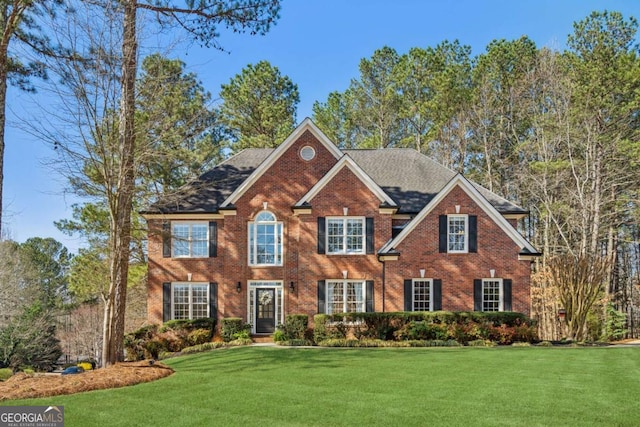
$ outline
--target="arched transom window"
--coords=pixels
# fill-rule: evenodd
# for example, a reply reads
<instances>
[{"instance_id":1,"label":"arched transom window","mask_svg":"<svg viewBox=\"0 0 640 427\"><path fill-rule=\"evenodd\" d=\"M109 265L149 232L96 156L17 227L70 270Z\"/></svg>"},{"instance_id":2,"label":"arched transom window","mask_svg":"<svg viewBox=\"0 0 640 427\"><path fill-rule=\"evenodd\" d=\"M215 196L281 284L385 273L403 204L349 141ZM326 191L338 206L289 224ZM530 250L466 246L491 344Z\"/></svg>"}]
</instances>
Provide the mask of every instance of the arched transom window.
<instances>
[{"instance_id":1,"label":"arched transom window","mask_svg":"<svg viewBox=\"0 0 640 427\"><path fill-rule=\"evenodd\" d=\"M256 217L254 221L249 223L249 227L248 231L249 237L248 241L249 245L248 251L249 255L249 265L261 266L262 265L282 265L282 242L283 230L282 223L278 222L274 214L268 211L262 211Z\"/></svg>"}]
</instances>

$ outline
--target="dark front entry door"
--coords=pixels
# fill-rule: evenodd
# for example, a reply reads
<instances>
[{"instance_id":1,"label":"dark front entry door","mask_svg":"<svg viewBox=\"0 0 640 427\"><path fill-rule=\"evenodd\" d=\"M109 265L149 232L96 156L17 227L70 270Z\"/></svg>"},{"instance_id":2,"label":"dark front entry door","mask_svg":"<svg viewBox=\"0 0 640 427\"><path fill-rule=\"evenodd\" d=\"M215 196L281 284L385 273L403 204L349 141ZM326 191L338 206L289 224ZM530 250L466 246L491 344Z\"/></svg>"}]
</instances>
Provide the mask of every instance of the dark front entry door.
<instances>
[{"instance_id":1,"label":"dark front entry door","mask_svg":"<svg viewBox=\"0 0 640 427\"><path fill-rule=\"evenodd\" d=\"M257 290L256 311L256 333L271 333L275 332L276 321L275 316L276 306L275 295L276 293L274 288L260 288Z\"/></svg>"}]
</instances>

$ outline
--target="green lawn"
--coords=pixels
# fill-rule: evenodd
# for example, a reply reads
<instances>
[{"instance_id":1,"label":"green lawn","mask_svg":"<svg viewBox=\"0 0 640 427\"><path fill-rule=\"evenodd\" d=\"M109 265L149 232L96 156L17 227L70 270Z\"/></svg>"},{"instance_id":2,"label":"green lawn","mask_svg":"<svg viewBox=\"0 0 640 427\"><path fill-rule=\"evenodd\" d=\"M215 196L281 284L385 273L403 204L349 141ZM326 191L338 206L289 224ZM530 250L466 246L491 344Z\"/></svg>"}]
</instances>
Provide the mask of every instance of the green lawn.
<instances>
[{"instance_id":1,"label":"green lawn","mask_svg":"<svg viewBox=\"0 0 640 427\"><path fill-rule=\"evenodd\" d=\"M476 425L493 426L510 425L533 426L634 426L640 424L640 348L434 348L386 349L303 349L272 347L245 347L227 349L166 360L177 371L173 376L155 382L119 389L43 399L3 402L2 405L65 405L65 426L290 426L465 426Z\"/></svg>"}]
</instances>

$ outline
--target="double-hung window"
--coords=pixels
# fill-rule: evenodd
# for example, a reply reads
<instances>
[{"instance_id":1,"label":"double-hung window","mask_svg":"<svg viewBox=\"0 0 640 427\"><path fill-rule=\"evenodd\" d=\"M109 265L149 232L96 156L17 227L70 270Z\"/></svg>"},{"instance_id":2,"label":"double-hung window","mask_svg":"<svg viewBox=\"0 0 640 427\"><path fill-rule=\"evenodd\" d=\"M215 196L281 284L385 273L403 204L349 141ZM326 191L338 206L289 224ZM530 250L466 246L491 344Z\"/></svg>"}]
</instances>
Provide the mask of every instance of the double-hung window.
<instances>
[{"instance_id":1,"label":"double-hung window","mask_svg":"<svg viewBox=\"0 0 640 427\"><path fill-rule=\"evenodd\" d=\"M339 280L335 281L327 281L326 313L329 314L343 313L366 312L365 301L365 281Z\"/></svg>"},{"instance_id":2,"label":"double-hung window","mask_svg":"<svg viewBox=\"0 0 640 427\"><path fill-rule=\"evenodd\" d=\"M209 256L209 225L205 222L172 222L171 243L172 241L172 257L191 257L196 258Z\"/></svg>"},{"instance_id":3,"label":"double-hung window","mask_svg":"<svg viewBox=\"0 0 640 427\"><path fill-rule=\"evenodd\" d=\"M171 311L172 315L172 319L192 319L205 318L209 317L209 284L183 283L174 283L172 286L172 306Z\"/></svg>"},{"instance_id":4,"label":"double-hung window","mask_svg":"<svg viewBox=\"0 0 640 427\"><path fill-rule=\"evenodd\" d=\"M433 311L433 281L430 279L413 279L412 288L412 311Z\"/></svg>"},{"instance_id":5,"label":"double-hung window","mask_svg":"<svg viewBox=\"0 0 640 427\"><path fill-rule=\"evenodd\" d=\"M327 230L326 234L327 242L327 254L365 254L365 218L361 217L337 217L335 218L327 218Z\"/></svg>"},{"instance_id":6,"label":"double-hung window","mask_svg":"<svg viewBox=\"0 0 640 427\"><path fill-rule=\"evenodd\" d=\"M249 228L248 232L249 236L248 241L249 265L257 266L272 265L282 265L282 254L283 228L282 223L277 221L275 215L267 211L263 211L258 214L253 222L249 223Z\"/></svg>"},{"instance_id":7,"label":"double-hung window","mask_svg":"<svg viewBox=\"0 0 640 427\"><path fill-rule=\"evenodd\" d=\"M468 239L469 235L468 228L468 215L447 215L447 228L448 244L447 251L450 253L463 253L468 252Z\"/></svg>"},{"instance_id":8,"label":"double-hung window","mask_svg":"<svg viewBox=\"0 0 640 427\"><path fill-rule=\"evenodd\" d=\"M490 279L482 279L482 311L503 311L503 283L502 279Z\"/></svg>"}]
</instances>

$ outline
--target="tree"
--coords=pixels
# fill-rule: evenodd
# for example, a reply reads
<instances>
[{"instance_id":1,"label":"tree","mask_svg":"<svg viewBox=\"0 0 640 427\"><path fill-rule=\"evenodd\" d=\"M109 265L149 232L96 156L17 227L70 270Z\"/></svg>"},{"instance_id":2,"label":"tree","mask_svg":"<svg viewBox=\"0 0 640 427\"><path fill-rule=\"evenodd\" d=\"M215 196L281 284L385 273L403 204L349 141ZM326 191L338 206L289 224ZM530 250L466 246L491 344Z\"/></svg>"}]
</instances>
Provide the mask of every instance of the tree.
<instances>
[{"instance_id":1,"label":"tree","mask_svg":"<svg viewBox=\"0 0 640 427\"><path fill-rule=\"evenodd\" d=\"M66 161L66 172L75 191L89 197L101 197L108 219L107 249L109 270L109 284L104 310L102 365L107 366L124 359L123 344L127 287L131 257L132 214L136 192L136 181L139 177L139 139L136 126L136 92L138 45L139 32L137 26L138 10L146 10L155 14L161 26L175 25L187 32L191 38L208 46L220 48L218 26L222 25L235 32L249 32L253 34L265 34L278 17L279 0L249 0L188 2L183 8L164 2L147 3L136 0L126 0L121 2L109 1L102 4L82 3L77 6L87 8L92 21L81 28L73 27L78 34L83 33L88 38L80 42L72 34L68 42L77 47L69 50L80 53L60 64L59 72L72 98L63 97L65 103L74 98L77 108L71 110L78 134L75 140L61 137L64 132L50 134L50 139ZM95 28L102 18L106 26Z\"/></svg>"},{"instance_id":2,"label":"tree","mask_svg":"<svg viewBox=\"0 0 640 427\"><path fill-rule=\"evenodd\" d=\"M571 255L557 256L549 262L549 267L552 283L558 288L560 301L566 312L565 320L568 328L568 338L580 341L584 340L587 317L592 307L602 296L604 289L604 283L608 272L607 260L596 256L588 255L575 256Z\"/></svg>"},{"instance_id":3,"label":"tree","mask_svg":"<svg viewBox=\"0 0 640 427\"><path fill-rule=\"evenodd\" d=\"M210 108L211 96L203 87L195 74L185 72L185 65L181 60L167 58L157 53L143 58L141 75L137 83L137 125L139 142L137 150L138 154L139 174L142 180L153 187L149 189L149 195L141 195L144 199L173 191L203 173L208 165L219 162L223 156L222 150L225 131L220 123L219 112Z\"/></svg>"},{"instance_id":4,"label":"tree","mask_svg":"<svg viewBox=\"0 0 640 427\"><path fill-rule=\"evenodd\" d=\"M14 370L29 367L41 371L49 371L53 370L62 353L59 341L56 337L56 327L52 314L36 304L25 309L21 315L13 319L11 323L4 328L0 329L0 367L9 367Z\"/></svg>"},{"instance_id":5,"label":"tree","mask_svg":"<svg viewBox=\"0 0 640 427\"><path fill-rule=\"evenodd\" d=\"M358 130L354 120L353 104L351 91L348 89L343 93L335 91L330 93L326 102L322 103L315 101L312 108L314 121L317 125L329 138L333 142L339 147L343 149L356 148L356 138Z\"/></svg>"},{"instance_id":6,"label":"tree","mask_svg":"<svg viewBox=\"0 0 640 427\"><path fill-rule=\"evenodd\" d=\"M64 245L52 238L42 238L36 237L29 239L20 245L20 249L23 253L30 261L33 267L39 287L40 302L43 309L51 309L60 308L68 300L67 296L68 274L69 267L72 256Z\"/></svg>"},{"instance_id":7,"label":"tree","mask_svg":"<svg viewBox=\"0 0 640 427\"><path fill-rule=\"evenodd\" d=\"M535 43L526 36L513 41L495 40L491 42L484 53L476 59L473 71L474 97L472 104L473 137L479 151L476 160L477 180L491 190L515 200L518 196L512 182L520 166L518 154L519 145L526 139L530 124L524 101L528 95L524 79L535 67L535 61L537 52Z\"/></svg>"},{"instance_id":8,"label":"tree","mask_svg":"<svg viewBox=\"0 0 640 427\"><path fill-rule=\"evenodd\" d=\"M261 61L254 65L250 64L230 80L229 84L223 84L221 89L220 96L223 101L221 108L221 121L228 129L232 137L231 147L234 153L249 147L273 148L279 145L291 132L295 128L296 112L296 107L299 100L298 87L286 76L282 76L278 68L273 66L267 61Z\"/></svg>"},{"instance_id":9,"label":"tree","mask_svg":"<svg viewBox=\"0 0 640 427\"><path fill-rule=\"evenodd\" d=\"M61 4L61 0L0 0L0 140L0 236L2 236L2 215L5 137L6 115L6 99L8 83L11 83L24 90L33 91L34 87L30 83L30 77L47 77L42 63L35 61L28 63L23 63L24 54L18 54L11 47L17 43L19 47L34 50L38 52L52 52L46 36L42 34L37 20L44 15L51 15L55 8Z\"/></svg>"},{"instance_id":10,"label":"tree","mask_svg":"<svg viewBox=\"0 0 640 427\"><path fill-rule=\"evenodd\" d=\"M360 80L352 80L350 86L350 92L352 96L354 119L359 129L357 144L358 148L384 148L398 146L402 138L403 121L399 118L400 105L402 100L394 76L394 72L400 59L396 51L386 46L375 51L371 59L362 59L359 64Z\"/></svg>"},{"instance_id":11,"label":"tree","mask_svg":"<svg viewBox=\"0 0 640 427\"><path fill-rule=\"evenodd\" d=\"M36 299L39 294L38 290L36 273L31 262L20 248L20 244L9 240L0 242L0 284L0 327L7 324L14 318L20 314L24 308L32 304Z\"/></svg>"},{"instance_id":12,"label":"tree","mask_svg":"<svg viewBox=\"0 0 640 427\"><path fill-rule=\"evenodd\" d=\"M394 74L394 78L402 97L400 108L400 118L406 122L406 137L417 150L433 157L446 166L463 171L467 160L469 124L464 110L471 100L471 47L463 46L457 41L451 42L445 41L432 48L411 48L408 54L402 56Z\"/></svg>"}]
</instances>

